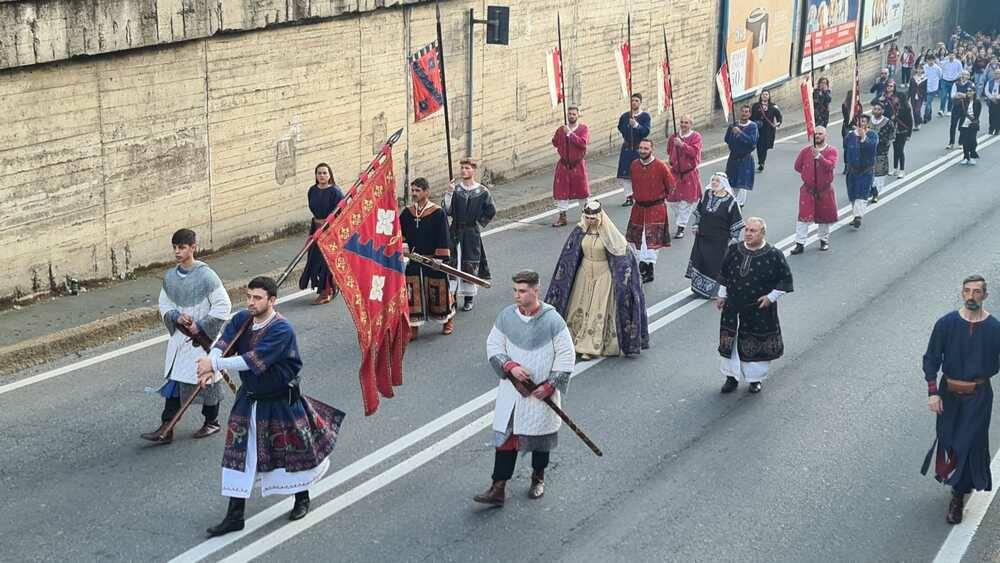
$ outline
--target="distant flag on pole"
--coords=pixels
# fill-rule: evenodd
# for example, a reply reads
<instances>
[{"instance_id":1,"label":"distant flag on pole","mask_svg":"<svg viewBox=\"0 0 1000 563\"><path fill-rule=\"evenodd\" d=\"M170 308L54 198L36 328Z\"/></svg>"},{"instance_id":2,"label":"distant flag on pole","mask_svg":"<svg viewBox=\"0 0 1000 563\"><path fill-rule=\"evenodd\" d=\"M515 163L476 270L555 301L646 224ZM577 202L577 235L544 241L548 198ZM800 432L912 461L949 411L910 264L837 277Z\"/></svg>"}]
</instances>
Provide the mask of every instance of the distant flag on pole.
<instances>
[{"instance_id":1,"label":"distant flag on pole","mask_svg":"<svg viewBox=\"0 0 1000 563\"><path fill-rule=\"evenodd\" d=\"M726 120L731 122L732 116L733 100L728 65L727 61L724 58L721 66L716 76L716 83Z\"/></svg>"},{"instance_id":2,"label":"distant flag on pole","mask_svg":"<svg viewBox=\"0 0 1000 563\"><path fill-rule=\"evenodd\" d=\"M560 52L558 48L554 48L546 51L545 67L550 100L553 109L557 107L563 101L563 90L561 82L561 76L562 76L560 60Z\"/></svg>"},{"instance_id":3,"label":"distant flag on pole","mask_svg":"<svg viewBox=\"0 0 1000 563\"><path fill-rule=\"evenodd\" d=\"M625 99L630 99L632 94L631 67L631 51L629 41L616 46L614 53L616 65L618 72L622 94Z\"/></svg>"},{"instance_id":4,"label":"distant flag on pole","mask_svg":"<svg viewBox=\"0 0 1000 563\"><path fill-rule=\"evenodd\" d=\"M672 104L672 93L671 89L669 61L663 60L658 67L657 72L658 107L661 114L669 110Z\"/></svg>"},{"instance_id":5,"label":"distant flag on pole","mask_svg":"<svg viewBox=\"0 0 1000 563\"><path fill-rule=\"evenodd\" d=\"M858 116L862 114L863 110L861 101L860 82L860 74L856 54L855 56L854 88L853 86L852 95L851 108L849 126L854 125Z\"/></svg>"},{"instance_id":6,"label":"distant flag on pole","mask_svg":"<svg viewBox=\"0 0 1000 563\"><path fill-rule=\"evenodd\" d=\"M813 88L810 80L808 77L800 83L800 92L803 110L804 121L808 138L811 140L814 134L815 123L813 99Z\"/></svg>"}]
</instances>

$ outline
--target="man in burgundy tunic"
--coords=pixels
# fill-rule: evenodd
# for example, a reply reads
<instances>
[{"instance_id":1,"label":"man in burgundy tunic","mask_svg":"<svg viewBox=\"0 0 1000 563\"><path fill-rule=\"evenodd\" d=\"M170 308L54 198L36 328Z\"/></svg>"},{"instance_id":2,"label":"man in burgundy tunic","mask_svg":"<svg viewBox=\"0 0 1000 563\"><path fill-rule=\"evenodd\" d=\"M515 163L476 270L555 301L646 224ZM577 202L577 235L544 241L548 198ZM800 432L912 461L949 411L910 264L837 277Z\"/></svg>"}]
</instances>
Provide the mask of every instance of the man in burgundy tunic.
<instances>
[{"instance_id":1,"label":"man in burgundy tunic","mask_svg":"<svg viewBox=\"0 0 1000 563\"><path fill-rule=\"evenodd\" d=\"M670 246L670 236L666 200L676 188L676 182L667 163L654 157L652 141L644 138L638 146L639 158L631 163L630 172L635 202L631 212L626 232L626 239L638 253L640 273L644 283L651 282L659 248Z\"/></svg>"},{"instance_id":2,"label":"man in burgundy tunic","mask_svg":"<svg viewBox=\"0 0 1000 563\"><path fill-rule=\"evenodd\" d=\"M559 156L554 172L553 195L559 214L552 227L561 227L567 225L567 213L572 200L588 199L589 195L589 187L587 167L585 159L589 137L588 127L579 122L579 108L570 106L567 110L568 124L560 127L553 136L552 143L556 148Z\"/></svg>"},{"instance_id":3,"label":"man in burgundy tunic","mask_svg":"<svg viewBox=\"0 0 1000 563\"><path fill-rule=\"evenodd\" d=\"M800 189L798 219L796 224L795 247L789 254L795 255L803 253L808 236L808 230L811 223L817 223L820 242L820 250L827 251L829 247L830 224L835 223L838 217L836 198L833 188L834 170L838 160L838 152L836 148L826 144L826 128L819 126L815 127L813 143L800 151L793 167L799 173L803 184Z\"/></svg>"},{"instance_id":4,"label":"man in burgundy tunic","mask_svg":"<svg viewBox=\"0 0 1000 563\"><path fill-rule=\"evenodd\" d=\"M685 115L680 118L680 131L671 135L668 141L668 154L670 166L677 179L677 188L667 198L668 206L674 214L677 228L674 238L682 238L690 216L700 200L702 195L702 186L698 169L701 162L702 152L702 139L700 134L692 129L693 121L690 117Z\"/></svg>"}]
</instances>

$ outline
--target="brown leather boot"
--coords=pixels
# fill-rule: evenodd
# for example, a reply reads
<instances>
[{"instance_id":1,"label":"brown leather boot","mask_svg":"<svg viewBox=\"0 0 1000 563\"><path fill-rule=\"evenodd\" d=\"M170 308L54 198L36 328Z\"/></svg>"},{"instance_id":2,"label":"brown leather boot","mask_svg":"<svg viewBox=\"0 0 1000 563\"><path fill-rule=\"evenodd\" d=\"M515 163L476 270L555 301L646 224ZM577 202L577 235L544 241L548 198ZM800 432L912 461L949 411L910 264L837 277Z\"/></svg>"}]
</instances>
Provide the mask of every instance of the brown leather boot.
<instances>
[{"instance_id":1,"label":"brown leather boot","mask_svg":"<svg viewBox=\"0 0 1000 563\"><path fill-rule=\"evenodd\" d=\"M490 488L485 492L479 495L476 495L473 500L479 503L488 504L500 507L504 506L505 498L505 491L506 481L494 481Z\"/></svg>"},{"instance_id":2,"label":"brown leather boot","mask_svg":"<svg viewBox=\"0 0 1000 563\"><path fill-rule=\"evenodd\" d=\"M551 226L555 228L566 226L568 223L567 216L565 212L560 212L556 220Z\"/></svg>"},{"instance_id":3,"label":"brown leather boot","mask_svg":"<svg viewBox=\"0 0 1000 563\"><path fill-rule=\"evenodd\" d=\"M409 329L409 341L411 342L417 339L419 334L419 327L415 326L411 326Z\"/></svg>"},{"instance_id":4,"label":"brown leather boot","mask_svg":"<svg viewBox=\"0 0 1000 563\"><path fill-rule=\"evenodd\" d=\"M221 431L221 425L217 422L210 422L206 421L201 428L192 434L192 438L198 439L210 436L217 433Z\"/></svg>"},{"instance_id":5,"label":"brown leather boot","mask_svg":"<svg viewBox=\"0 0 1000 563\"><path fill-rule=\"evenodd\" d=\"M946 517L946 521L950 524L958 524L962 522L964 509L964 495L957 496L953 496L948 509Z\"/></svg>"},{"instance_id":6,"label":"brown leather boot","mask_svg":"<svg viewBox=\"0 0 1000 563\"><path fill-rule=\"evenodd\" d=\"M160 426L154 431L141 434L140 437L145 440L164 445L172 442L173 436L173 430L172 430L161 438L161 433L165 430L169 423L169 422L162 422Z\"/></svg>"},{"instance_id":7,"label":"brown leather boot","mask_svg":"<svg viewBox=\"0 0 1000 563\"><path fill-rule=\"evenodd\" d=\"M544 494L544 470L540 470L538 471L534 471L531 478L531 485L528 495L530 499L540 499Z\"/></svg>"},{"instance_id":8,"label":"brown leather boot","mask_svg":"<svg viewBox=\"0 0 1000 563\"><path fill-rule=\"evenodd\" d=\"M443 324L442 333L444 335L451 335L454 331L454 318L448 320Z\"/></svg>"}]
</instances>

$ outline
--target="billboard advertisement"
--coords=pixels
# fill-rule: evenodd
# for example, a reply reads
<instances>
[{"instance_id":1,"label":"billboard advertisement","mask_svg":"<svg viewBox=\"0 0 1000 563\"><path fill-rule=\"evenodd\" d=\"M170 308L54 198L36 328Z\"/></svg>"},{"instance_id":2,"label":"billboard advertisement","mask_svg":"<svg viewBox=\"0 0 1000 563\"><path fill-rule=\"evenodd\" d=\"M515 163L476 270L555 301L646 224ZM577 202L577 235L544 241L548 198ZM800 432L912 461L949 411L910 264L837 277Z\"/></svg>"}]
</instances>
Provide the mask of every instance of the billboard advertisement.
<instances>
[{"instance_id":1,"label":"billboard advertisement","mask_svg":"<svg viewBox=\"0 0 1000 563\"><path fill-rule=\"evenodd\" d=\"M804 15L802 28L801 53L799 73L810 72L814 59L816 67L820 67L851 56L856 42L861 0L804 0L803 5Z\"/></svg>"},{"instance_id":2,"label":"billboard advertisement","mask_svg":"<svg viewBox=\"0 0 1000 563\"><path fill-rule=\"evenodd\" d=\"M862 20L861 46L866 47L880 42L900 32L902 28L904 5L904 0L865 0L863 4Z\"/></svg>"},{"instance_id":3,"label":"billboard advertisement","mask_svg":"<svg viewBox=\"0 0 1000 563\"><path fill-rule=\"evenodd\" d=\"M725 33L724 42L733 96L737 99L743 98L761 88L778 83L789 78L789 66L792 42L793 18L793 2L788 0L727 0L724 16Z\"/></svg>"}]
</instances>

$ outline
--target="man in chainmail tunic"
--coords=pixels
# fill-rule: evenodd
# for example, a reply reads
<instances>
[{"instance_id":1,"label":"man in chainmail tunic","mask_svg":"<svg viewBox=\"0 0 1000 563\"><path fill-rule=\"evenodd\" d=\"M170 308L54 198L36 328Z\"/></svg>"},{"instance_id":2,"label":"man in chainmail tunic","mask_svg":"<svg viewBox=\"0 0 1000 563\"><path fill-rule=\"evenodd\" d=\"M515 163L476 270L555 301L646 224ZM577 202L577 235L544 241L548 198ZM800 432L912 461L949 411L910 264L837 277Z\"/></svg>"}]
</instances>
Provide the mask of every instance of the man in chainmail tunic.
<instances>
[{"instance_id":1,"label":"man in chainmail tunic","mask_svg":"<svg viewBox=\"0 0 1000 563\"><path fill-rule=\"evenodd\" d=\"M493 425L494 434L495 460L491 486L487 491L473 498L477 502L501 507L505 503L505 484L513 475L518 451L531 451L533 470L528 498L537 499L544 495L544 470L548 466L550 453L556 446L561 420L543 400L549 397L560 407L562 394L566 391L575 361L575 352L571 334L564 320L554 308L539 299L539 275L532 271L522 271L513 276L514 303L500 312L487 339L487 356L499 379ZM538 386L531 393L525 385Z\"/></svg>"},{"instance_id":2,"label":"man in chainmail tunic","mask_svg":"<svg viewBox=\"0 0 1000 563\"><path fill-rule=\"evenodd\" d=\"M197 235L191 229L180 229L171 236L176 266L165 274L159 298L159 310L161 318L169 334L163 376L165 381L158 393L165 398L165 405L161 415L161 426L152 432L142 434L141 438L161 444L171 443L173 436L173 429L165 435L160 435L183 404L197 387L196 359L206 353L191 338L200 333L206 335L210 341L215 339L230 313L231 301L218 275L204 263L193 258L197 249ZM221 396L220 376L216 375L212 382L199 393L197 400L203 403L204 424L194 433L193 438L203 438L219 432L221 427L218 421L219 403Z\"/></svg>"}]
</instances>

